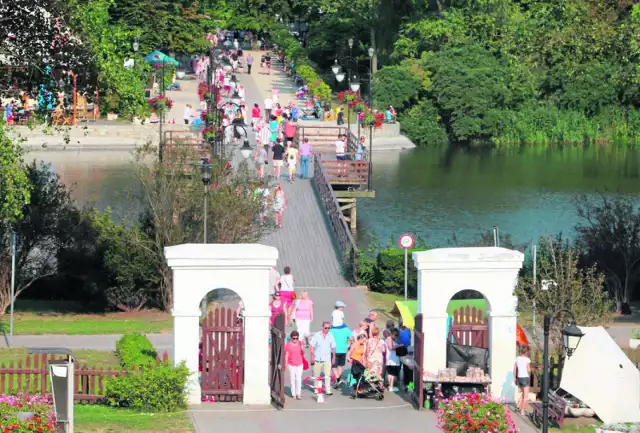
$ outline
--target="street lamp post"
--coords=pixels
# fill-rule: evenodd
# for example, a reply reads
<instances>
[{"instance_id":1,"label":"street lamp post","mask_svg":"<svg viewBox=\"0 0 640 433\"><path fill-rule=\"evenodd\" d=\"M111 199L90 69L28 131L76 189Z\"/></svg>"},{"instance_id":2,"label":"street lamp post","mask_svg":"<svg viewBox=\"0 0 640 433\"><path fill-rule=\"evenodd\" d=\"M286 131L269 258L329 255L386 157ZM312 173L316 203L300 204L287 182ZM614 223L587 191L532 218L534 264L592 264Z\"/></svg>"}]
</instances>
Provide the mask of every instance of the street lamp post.
<instances>
[{"instance_id":1,"label":"street lamp post","mask_svg":"<svg viewBox=\"0 0 640 433\"><path fill-rule=\"evenodd\" d=\"M211 183L211 167L208 160L206 159L201 160L200 169L201 171L202 181L204 185L204 232L203 243L206 244L207 242L207 227L208 201L209 187Z\"/></svg>"},{"instance_id":2,"label":"street lamp post","mask_svg":"<svg viewBox=\"0 0 640 433\"><path fill-rule=\"evenodd\" d=\"M571 320L570 325L566 327L562 330L563 340L563 347L566 352L568 358L571 357L577 348L581 339L584 334L576 325L576 321L575 316L571 310L567 309L562 309L550 316L545 314L544 321L544 328L543 381L542 392L543 424L542 433L548 433L549 424L549 415L548 417L549 403L549 337L550 329L553 322L558 315L565 312L571 316Z\"/></svg>"}]
</instances>

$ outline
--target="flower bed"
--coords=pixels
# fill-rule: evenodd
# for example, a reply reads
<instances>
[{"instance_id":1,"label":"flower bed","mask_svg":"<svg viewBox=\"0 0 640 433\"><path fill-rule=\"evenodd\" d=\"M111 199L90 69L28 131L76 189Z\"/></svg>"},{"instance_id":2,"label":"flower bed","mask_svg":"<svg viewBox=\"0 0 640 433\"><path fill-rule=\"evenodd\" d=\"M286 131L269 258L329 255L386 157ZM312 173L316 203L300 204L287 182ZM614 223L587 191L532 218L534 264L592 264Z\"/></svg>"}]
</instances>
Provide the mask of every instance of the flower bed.
<instances>
[{"instance_id":1,"label":"flower bed","mask_svg":"<svg viewBox=\"0 0 640 433\"><path fill-rule=\"evenodd\" d=\"M22 433L31 432L57 432L56 420L50 397L46 395L32 395L20 393L15 395L0 394L0 416L2 432Z\"/></svg>"},{"instance_id":2,"label":"flower bed","mask_svg":"<svg viewBox=\"0 0 640 433\"><path fill-rule=\"evenodd\" d=\"M469 393L455 396L450 399L441 401L438 410L438 425L443 431L452 433L464 431L471 432L496 433L514 433L518 431L512 418L510 410L503 404L494 400L490 397L484 394Z\"/></svg>"}]
</instances>

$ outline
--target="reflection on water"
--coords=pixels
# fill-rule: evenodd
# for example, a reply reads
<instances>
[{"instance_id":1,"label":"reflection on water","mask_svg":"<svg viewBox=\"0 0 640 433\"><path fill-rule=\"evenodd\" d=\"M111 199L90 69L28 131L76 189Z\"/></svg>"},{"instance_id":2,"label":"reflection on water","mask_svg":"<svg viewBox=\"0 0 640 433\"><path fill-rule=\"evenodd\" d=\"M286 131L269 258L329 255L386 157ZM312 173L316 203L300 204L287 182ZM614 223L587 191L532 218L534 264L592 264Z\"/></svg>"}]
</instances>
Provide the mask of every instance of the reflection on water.
<instances>
[{"instance_id":1,"label":"reflection on water","mask_svg":"<svg viewBox=\"0 0 640 433\"><path fill-rule=\"evenodd\" d=\"M379 241L384 242L405 232L413 232L428 239L429 243L444 245L455 231L459 240L473 239L479 233L497 224L503 234L511 234L516 243L528 242L542 235L563 232L570 234L576 222L573 200L584 193L595 198L599 194L635 194L639 193L640 152L628 150L566 148L553 150L532 148L515 151L444 152L432 149L416 149L399 153L374 153L374 184L376 199L358 199L359 243L364 244L373 236ZM102 209L110 205L117 217L135 218L136 201L131 199L136 190L137 184L129 152L112 151L46 151L29 153L29 157L50 162L66 184L73 185L73 196L81 204L90 204Z\"/></svg>"}]
</instances>

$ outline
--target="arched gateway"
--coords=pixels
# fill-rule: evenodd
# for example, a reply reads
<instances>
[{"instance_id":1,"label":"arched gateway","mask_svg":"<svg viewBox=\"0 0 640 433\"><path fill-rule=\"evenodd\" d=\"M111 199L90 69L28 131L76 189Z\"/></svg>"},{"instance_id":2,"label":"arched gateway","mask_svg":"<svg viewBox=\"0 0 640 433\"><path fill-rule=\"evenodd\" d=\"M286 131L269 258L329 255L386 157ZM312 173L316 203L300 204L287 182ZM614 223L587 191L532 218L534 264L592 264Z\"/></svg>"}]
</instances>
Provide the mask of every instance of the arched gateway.
<instances>
[{"instance_id":1,"label":"arched gateway","mask_svg":"<svg viewBox=\"0 0 640 433\"><path fill-rule=\"evenodd\" d=\"M251 356L244 357L244 388L243 403L250 405L267 405L271 403L271 391L269 383L269 270L277 263L278 253L277 248L256 244L185 244L165 248L165 257L169 266L173 272L173 311L174 323L173 334L174 364L184 361L191 372L188 384L188 404L197 404L201 402L201 386L199 381L200 305L202 298L211 291L220 288L227 288L237 293L244 302L244 352Z\"/></svg>"},{"instance_id":2,"label":"arched gateway","mask_svg":"<svg viewBox=\"0 0 640 433\"><path fill-rule=\"evenodd\" d=\"M474 290L481 293L486 299L489 331L490 376L492 380L492 393L497 397L501 397L510 402L514 400L515 388L513 378L513 365L516 354L517 298L513 293L524 257L521 252L495 247L470 247L436 249L413 253L413 258L418 274L418 311L422 316L422 368L427 371L436 373L447 366L446 361L447 309L448 304L453 295L463 290Z\"/></svg>"}]
</instances>

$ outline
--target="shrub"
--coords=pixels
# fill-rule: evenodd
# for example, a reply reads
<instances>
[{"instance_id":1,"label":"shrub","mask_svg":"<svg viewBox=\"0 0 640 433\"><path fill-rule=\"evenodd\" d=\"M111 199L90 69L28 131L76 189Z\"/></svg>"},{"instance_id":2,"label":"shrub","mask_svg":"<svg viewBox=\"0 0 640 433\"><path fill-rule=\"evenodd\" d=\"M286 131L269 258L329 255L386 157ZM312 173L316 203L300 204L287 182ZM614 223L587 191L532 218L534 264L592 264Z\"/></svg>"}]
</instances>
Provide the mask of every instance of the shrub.
<instances>
[{"instance_id":1,"label":"shrub","mask_svg":"<svg viewBox=\"0 0 640 433\"><path fill-rule=\"evenodd\" d=\"M387 248L379 252L377 256L376 263L373 269L373 285L372 290L384 293L391 293L400 295L404 294L404 250L397 248ZM416 297L417 293L417 272L411 256L413 251L409 249L408 268L408 293L410 297Z\"/></svg>"},{"instance_id":2,"label":"shrub","mask_svg":"<svg viewBox=\"0 0 640 433\"><path fill-rule=\"evenodd\" d=\"M151 342L149 340L145 335L138 333L128 333L121 337L116 344L116 352L120 360L121 366L127 369L133 367L143 367L155 363L157 353Z\"/></svg>"},{"instance_id":3,"label":"shrub","mask_svg":"<svg viewBox=\"0 0 640 433\"><path fill-rule=\"evenodd\" d=\"M105 400L110 407L120 407L161 412L172 412L186 407L186 392L185 388L190 372L183 361L179 366L162 365L155 368L142 370L137 373L131 373L126 375L115 377L107 381L105 389Z\"/></svg>"},{"instance_id":4,"label":"shrub","mask_svg":"<svg viewBox=\"0 0 640 433\"><path fill-rule=\"evenodd\" d=\"M403 108L403 105L416 99L421 89L421 82L419 77L404 66L397 65L387 66L383 68L375 74L373 87L374 99L377 105L385 108L392 105L399 109Z\"/></svg>"},{"instance_id":5,"label":"shrub","mask_svg":"<svg viewBox=\"0 0 640 433\"><path fill-rule=\"evenodd\" d=\"M446 145L448 141L447 135L443 127L441 126L440 117L436 108L431 101L432 100L424 99L399 116L402 130L416 145L437 147Z\"/></svg>"},{"instance_id":6,"label":"shrub","mask_svg":"<svg viewBox=\"0 0 640 433\"><path fill-rule=\"evenodd\" d=\"M511 417L510 410L504 405L492 400L488 395L471 393L470 394L458 395L448 400L441 401L438 413L439 428L446 432L458 432L462 431L473 432L490 432L513 433L518 431Z\"/></svg>"},{"instance_id":7,"label":"shrub","mask_svg":"<svg viewBox=\"0 0 640 433\"><path fill-rule=\"evenodd\" d=\"M53 432L57 431L55 414L53 411L51 400L48 396L40 395L30 395L21 393L17 395L0 394L0 416L2 431L10 431L14 433L41 432ZM21 421L14 415L18 412L33 412L34 416L27 420Z\"/></svg>"}]
</instances>

